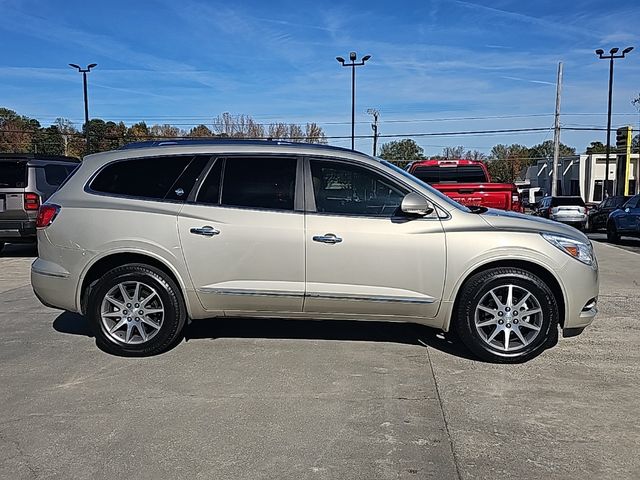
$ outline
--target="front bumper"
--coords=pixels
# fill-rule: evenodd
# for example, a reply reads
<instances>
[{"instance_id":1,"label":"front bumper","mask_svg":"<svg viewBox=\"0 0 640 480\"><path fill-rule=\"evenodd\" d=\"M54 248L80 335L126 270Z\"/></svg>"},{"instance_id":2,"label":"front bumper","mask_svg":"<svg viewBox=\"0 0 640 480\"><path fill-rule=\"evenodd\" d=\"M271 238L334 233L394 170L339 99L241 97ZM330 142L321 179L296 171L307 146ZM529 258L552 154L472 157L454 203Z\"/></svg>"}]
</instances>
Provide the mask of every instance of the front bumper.
<instances>
[{"instance_id":1,"label":"front bumper","mask_svg":"<svg viewBox=\"0 0 640 480\"><path fill-rule=\"evenodd\" d=\"M584 264L572 258L564 267L561 277L563 281L563 287L565 291L565 317L563 325L563 336L575 336L592 323L598 311L597 306L597 300L599 292L599 280L598 269Z\"/></svg>"}]
</instances>

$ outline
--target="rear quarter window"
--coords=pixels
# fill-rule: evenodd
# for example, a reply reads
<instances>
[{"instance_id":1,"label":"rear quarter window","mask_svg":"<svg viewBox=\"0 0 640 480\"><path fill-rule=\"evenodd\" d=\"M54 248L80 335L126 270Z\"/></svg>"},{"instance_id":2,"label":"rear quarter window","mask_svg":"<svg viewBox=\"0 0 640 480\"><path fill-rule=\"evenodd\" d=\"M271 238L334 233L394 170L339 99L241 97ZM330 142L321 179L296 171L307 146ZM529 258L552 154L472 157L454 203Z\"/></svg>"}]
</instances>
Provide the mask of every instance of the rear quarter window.
<instances>
[{"instance_id":1,"label":"rear quarter window","mask_svg":"<svg viewBox=\"0 0 640 480\"><path fill-rule=\"evenodd\" d=\"M45 180L49 185L57 187L61 185L74 170L75 166L55 165L46 165L44 168Z\"/></svg>"},{"instance_id":2,"label":"rear quarter window","mask_svg":"<svg viewBox=\"0 0 640 480\"><path fill-rule=\"evenodd\" d=\"M0 188L25 188L27 184L27 171L25 162L7 161L0 159Z\"/></svg>"},{"instance_id":3,"label":"rear quarter window","mask_svg":"<svg viewBox=\"0 0 640 480\"><path fill-rule=\"evenodd\" d=\"M121 196L160 200L167 198L173 200L185 200L197 176L189 167L196 159L202 157L186 156L153 157L128 159L109 164L100 171L90 185L90 189L95 192ZM182 176L189 177L188 185L179 185L183 192L181 195L169 194L174 190L178 190L176 183ZM202 161L194 162L202 169Z\"/></svg>"}]
</instances>

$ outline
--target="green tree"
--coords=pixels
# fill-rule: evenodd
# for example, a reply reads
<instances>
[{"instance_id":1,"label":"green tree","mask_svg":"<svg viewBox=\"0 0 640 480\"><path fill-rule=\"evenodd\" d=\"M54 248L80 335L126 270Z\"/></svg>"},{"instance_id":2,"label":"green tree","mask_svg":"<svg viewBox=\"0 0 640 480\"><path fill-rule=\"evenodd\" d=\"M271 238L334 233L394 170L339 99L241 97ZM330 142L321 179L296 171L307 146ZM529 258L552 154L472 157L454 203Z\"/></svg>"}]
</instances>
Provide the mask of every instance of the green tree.
<instances>
[{"instance_id":1,"label":"green tree","mask_svg":"<svg viewBox=\"0 0 640 480\"><path fill-rule=\"evenodd\" d=\"M530 164L529 157L529 149L525 146L517 144L508 145L498 144L492 148L487 164L491 176L494 181L512 183L518 178L522 170Z\"/></svg>"},{"instance_id":2,"label":"green tree","mask_svg":"<svg viewBox=\"0 0 640 480\"><path fill-rule=\"evenodd\" d=\"M214 136L212 131L205 125L201 124L194 127L188 132L187 136L192 137L210 137Z\"/></svg>"},{"instance_id":3,"label":"green tree","mask_svg":"<svg viewBox=\"0 0 640 480\"><path fill-rule=\"evenodd\" d=\"M144 121L133 124L127 130L125 138L127 142L135 142L149 140L151 136L150 132L148 127Z\"/></svg>"},{"instance_id":4,"label":"green tree","mask_svg":"<svg viewBox=\"0 0 640 480\"><path fill-rule=\"evenodd\" d=\"M586 154L606 153L606 147L602 142L598 141L592 141L588 147L586 149Z\"/></svg>"},{"instance_id":5,"label":"green tree","mask_svg":"<svg viewBox=\"0 0 640 480\"><path fill-rule=\"evenodd\" d=\"M15 111L4 108L0 108L0 152L7 152L22 153L33 152L33 141L36 134L41 127L38 121L25 116L18 115Z\"/></svg>"},{"instance_id":6,"label":"green tree","mask_svg":"<svg viewBox=\"0 0 640 480\"><path fill-rule=\"evenodd\" d=\"M388 142L382 145L379 156L384 159L399 164L406 164L406 163L424 158L424 151L413 139L403 139L401 140Z\"/></svg>"},{"instance_id":7,"label":"green tree","mask_svg":"<svg viewBox=\"0 0 640 480\"><path fill-rule=\"evenodd\" d=\"M35 153L53 155L65 155L65 140L62 134L56 125L52 125L48 127L39 129L35 134L32 142L33 146L33 152Z\"/></svg>"},{"instance_id":8,"label":"green tree","mask_svg":"<svg viewBox=\"0 0 640 480\"><path fill-rule=\"evenodd\" d=\"M544 159L553 158L554 154L554 144L553 140L548 140L536 145L535 145L529 149L529 156L531 160L533 164L539 159ZM568 146L560 142L559 147L559 156L562 157L572 156L576 155L576 149Z\"/></svg>"}]
</instances>

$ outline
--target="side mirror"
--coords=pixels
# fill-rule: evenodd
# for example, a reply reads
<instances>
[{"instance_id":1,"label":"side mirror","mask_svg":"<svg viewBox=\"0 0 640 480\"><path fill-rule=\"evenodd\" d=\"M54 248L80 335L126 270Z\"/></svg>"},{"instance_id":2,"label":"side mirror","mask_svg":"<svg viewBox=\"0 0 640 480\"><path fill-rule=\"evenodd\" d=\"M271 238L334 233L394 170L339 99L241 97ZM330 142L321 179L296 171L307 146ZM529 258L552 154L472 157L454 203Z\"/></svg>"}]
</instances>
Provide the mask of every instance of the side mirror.
<instances>
[{"instance_id":1,"label":"side mirror","mask_svg":"<svg viewBox=\"0 0 640 480\"><path fill-rule=\"evenodd\" d=\"M623 210L627 213L629 213L630 209L629 207L628 207Z\"/></svg>"},{"instance_id":2,"label":"side mirror","mask_svg":"<svg viewBox=\"0 0 640 480\"><path fill-rule=\"evenodd\" d=\"M404 197L401 204L401 211L406 214L423 217L430 214L434 211L434 206L429 201L419 194L412 192Z\"/></svg>"}]
</instances>

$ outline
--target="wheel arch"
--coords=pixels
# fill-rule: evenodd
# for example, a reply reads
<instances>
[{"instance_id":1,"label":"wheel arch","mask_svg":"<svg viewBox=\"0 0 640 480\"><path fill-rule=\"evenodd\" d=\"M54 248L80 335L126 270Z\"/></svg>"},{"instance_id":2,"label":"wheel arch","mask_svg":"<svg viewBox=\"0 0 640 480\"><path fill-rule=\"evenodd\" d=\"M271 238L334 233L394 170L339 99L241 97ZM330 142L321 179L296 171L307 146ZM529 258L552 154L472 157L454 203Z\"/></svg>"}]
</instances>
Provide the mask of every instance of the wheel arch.
<instances>
[{"instance_id":1,"label":"wheel arch","mask_svg":"<svg viewBox=\"0 0 640 480\"><path fill-rule=\"evenodd\" d=\"M449 315L447 329L451 328L452 322L452 318L456 313L461 295L464 287L471 277L477 274L490 269L503 267L520 268L529 272L541 278L550 288L556 300L559 310L559 322L561 327L564 327L566 314L566 294L560 282L556 276L551 270L544 266L529 260L515 259L504 259L491 261L476 267L465 275L464 279L460 282L454 295L454 301Z\"/></svg>"},{"instance_id":2,"label":"wheel arch","mask_svg":"<svg viewBox=\"0 0 640 480\"><path fill-rule=\"evenodd\" d=\"M182 296L189 315L190 315L190 309L185 285L180 275L167 263L162 259L147 252L129 251L118 251L108 253L89 264L82 276L79 285L80 287L77 293L77 304L82 315L85 314L90 288L94 282L107 272L113 268L127 264L144 264L157 268L170 277L178 287Z\"/></svg>"}]
</instances>

